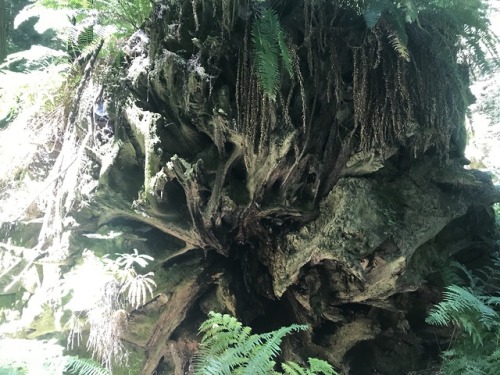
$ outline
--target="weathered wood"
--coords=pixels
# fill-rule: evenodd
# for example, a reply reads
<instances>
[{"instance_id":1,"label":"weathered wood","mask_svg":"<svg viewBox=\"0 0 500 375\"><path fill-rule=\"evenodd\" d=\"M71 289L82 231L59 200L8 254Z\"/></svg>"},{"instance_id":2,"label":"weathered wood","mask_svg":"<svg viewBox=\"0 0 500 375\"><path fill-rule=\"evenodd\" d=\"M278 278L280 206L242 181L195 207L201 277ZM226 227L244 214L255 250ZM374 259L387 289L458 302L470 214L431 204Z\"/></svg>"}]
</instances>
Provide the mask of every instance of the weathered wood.
<instances>
[{"instance_id":1,"label":"weathered wood","mask_svg":"<svg viewBox=\"0 0 500 375\"><path fill-rule=\"evenodd\" d=\"M209 279L203 280L207 277L200 273L191 275L178 286L172 294L161 315L157 321L154 329L145 347L146 357L141 373L145 375L153 374L161 359L171 351L171 344L169 341L171 335L178 326L182 323L185 318L187 313L194 303L196 303L199 296L210 286Z\"/></svg>"}]
</instances>

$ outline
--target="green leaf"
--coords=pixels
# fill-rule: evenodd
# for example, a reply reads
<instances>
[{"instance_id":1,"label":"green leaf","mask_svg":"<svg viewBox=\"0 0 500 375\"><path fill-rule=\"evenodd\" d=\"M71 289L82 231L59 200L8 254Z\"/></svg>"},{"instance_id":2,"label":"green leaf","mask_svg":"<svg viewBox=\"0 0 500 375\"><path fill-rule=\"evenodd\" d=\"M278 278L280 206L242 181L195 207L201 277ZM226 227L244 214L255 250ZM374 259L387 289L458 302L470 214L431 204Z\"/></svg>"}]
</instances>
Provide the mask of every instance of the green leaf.
<instances>
[{"instance_id":1,"label":"green leaf","mask_svg":"<svg viewBox=\"0 0 500 375\"><path fill-rule=\"evenodd\" d=\"M280 77L280 61L290 76L293 76L292 60L279 19L275 11L271 9L264 9L259 18L253 22L251 31L254 56L259 85L260 85L265 95L271 99L275 99Z\"/></svg>"},{"instance_id":2,"label":"green leaf","mask_svg":"<svg viewBox=\"0 0 500 375\"><path fill-rule=\"evenodd\" d=\"M277 374L273 370L275 363L273 359L279 355L281 351L280 345L284 336L290 333L306 330L308 326L294 324L271 332L260 334L251 334L251 329L243 325L235 318L230 315L210 312L207 320L202 323L199 330L203 335L200 345L200 350L193 359L195 375L228 375L232 374L245 375L258 375ZM302 369L297 363L289 362L281 365L287 375L305 374L312 374L337 375L332 367L325 361L314 359L308 359L312 370Z\"/></svg>"},{"instance_id":3,"label":"green leaf","mask_svg":"<svg viewBox=\"0 0 500 375\"><path fill-rule=\"evenodd\" d=\"M82 375L111 375L110 371L104 368L98 363L90 359L80 358L76 356L67 356L66 359L65 371L67 371L71 374Z\"/></svg>"}]
</instances>

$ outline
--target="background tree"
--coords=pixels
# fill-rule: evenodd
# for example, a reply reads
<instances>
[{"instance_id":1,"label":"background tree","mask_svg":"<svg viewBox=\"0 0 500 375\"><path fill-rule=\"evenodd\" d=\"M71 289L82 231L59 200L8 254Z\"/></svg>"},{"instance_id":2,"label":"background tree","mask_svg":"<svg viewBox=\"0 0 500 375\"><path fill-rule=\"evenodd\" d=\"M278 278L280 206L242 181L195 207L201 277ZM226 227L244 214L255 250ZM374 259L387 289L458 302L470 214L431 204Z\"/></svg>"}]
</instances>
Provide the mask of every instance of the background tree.
<instances>
[{"instance_id":1,"label":"background tree","mask_svg":"<svg viewBox=\"0 0 500 375\"><path fill-rule=\"evenodd\" d=\"M0 0L0 64L4 60L7 54L8 31L9 19L9 13L6 4L5 0Z\"/></svg>"}]
</instances>

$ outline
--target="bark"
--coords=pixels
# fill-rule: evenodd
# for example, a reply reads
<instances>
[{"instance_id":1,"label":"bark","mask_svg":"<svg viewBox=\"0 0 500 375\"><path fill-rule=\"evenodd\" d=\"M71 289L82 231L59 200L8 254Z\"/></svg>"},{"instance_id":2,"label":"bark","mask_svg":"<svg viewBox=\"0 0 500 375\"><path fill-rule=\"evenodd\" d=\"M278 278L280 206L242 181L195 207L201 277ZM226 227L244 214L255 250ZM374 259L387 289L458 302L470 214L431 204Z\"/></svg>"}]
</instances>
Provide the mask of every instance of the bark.
<instances>
[{"instance_id":1,"label":"bark","mask_svg":"<svg viewBox=\"0 0 500 375\"><path fill-rule=\"evenodd\" d=\"M9 15L5 0L0 0L0 64L4 60L7 55L8 31L8 26L10 21L9 19Z\"/></svg>"},{"instance_id":2,"label":"bark","mask_svg":"<svg viewBox=\"0 0 500 375\"><path fill-rule=\"evenodd\" d=\"M147 216L163 222L155 227L183 241L179 248L165 257L164 267L170 267L199 249L218 254L217 262L225 262L222 273L213 284L218 290L202 298L199 305L190 305L192 319L180 320L176 334L165 333L160 347L148 353L143 373L149 373L169 343L183 352L183 357L172 355L178 373L184 371L188 348L201 315L210 306L235 314L246 323L257 324L264 319L266 329L293 322L308 323L312 330L302 335L301 344L287 343L286 355L323 357L348 373L367 373L373 369L396 375L425 365L426 349L434 339L416 330L432 301L434 289L423 286L424 279L436 269L428 266L477 245L488 253L487 242L473 245L473 238L493 224L488 215L490 204L500 198L497 192L481 172L463 170L463 145L449 134L461 133L465 104L455 101L459 82L437 81L428 74L429 51L417 43L411 44L416 61L407 65L382 35L388 31L381 28L365 38L361 18L331 5L308 2L277 5L282 25L290 41L294 72L291 77L283 72L275 101L265 96L260 88L251 47L251 22L234 1L205 8L198 3L166 2L156 8L146 36L142 32L133 37L126 48L130 60L129 83L140 107L157 115L141 133L145 146L145 195L139 202ZM430 123L421 115L418 132L409 124L412 114L432 111L420 97L422 88L435 101L455 102L458 109L451 118L438 114ZM478 214L487 225L471 227L450 241L451 233ZM393 363L383 350L396 351L400 357L412 357L408 363ZM381 92L404 92L379 101ZM393 117L382 114L391 106L396 106ZM367 62L381 58L378 67ZM367 361L359 365L359 357L367 355ZM432 66L445 73L446 65ZM152 219L139 219L154 226ZM327 23L323 14L332 15ZM398 80L400 88L391 85Z\"/></svg>"}]
</instances>

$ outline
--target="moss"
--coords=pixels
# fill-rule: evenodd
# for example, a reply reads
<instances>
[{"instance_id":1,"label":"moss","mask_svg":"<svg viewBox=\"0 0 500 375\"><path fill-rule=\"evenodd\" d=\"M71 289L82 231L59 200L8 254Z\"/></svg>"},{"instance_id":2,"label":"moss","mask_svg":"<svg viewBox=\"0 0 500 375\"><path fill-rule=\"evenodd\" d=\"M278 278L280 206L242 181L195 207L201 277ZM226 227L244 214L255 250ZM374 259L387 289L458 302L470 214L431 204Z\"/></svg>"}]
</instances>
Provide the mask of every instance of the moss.
<instances>
[{"instance_id":1,"label":"moss","mask_svg":"<svg viewBox=\"0 0 500 375\"><path fill-rule=\"evenodd\" d=\"M8 294L0 295L0 309L9 308L13 306L16 301L16 294L14 293L10 294Z\"/></svg>"},{"instance_id":2,"label":"moss","mask_svg":"<svg viewBox=\"0 0 500 375\"><path fill-rule=\"evenodd\" d=\"M30 332L27 336L27 338L34 339L34 338L45 337L49 334L57 334L58 329L56 326L55 317L55 313L52 308L48 305L44 305L42 313L38 316L30 327Z\"/></svg>"},{"instance_id":3,"label":"moss","mask_svg":"<svg viewBox=\"0 0 500 375\"><path fill-rule=\"evenodd\" d=\"M127 340L141 345L146 345L162 312L160 308L158 309L148 309L146 314L135 314L132 319L131 325L133 326L133 329L127 332Z\"/></svg>"},{"instance_id":4,"label":"moss","mask_svg":"<svg viewBox=\"0 0 500 375\"><path fill-rule=\"evenodd\" d=\"M28 248L34 248L38 242L38 237L41 227L41 223L29 223L25 224L18 222L11 224L5 224L0 227L0 241L5 241L8 239L11 244L17 246Z\"/></svg>"},{"instance_id":5,"label":"moss","mask_svg":"<svg viewBox=\"0 0 500 375\"><path fill-rule=\"evenodd\" d=\"M125 199L131 202L137 198L139 190L140 190L143 184L143 173L142 169L138 164L136 157L136 152L130 143L125 143L121 148L116 160L109 174L109 187L113 190L123 195Z\"/></svg>"},{"instance_id":6,"label":"moss","mask_svg":"<svg viewBox=\"0 0 500 375\"><path fill-rule=\"evenodd\" d=\"M125 366L117 366L113 368L113 375L136 375L141 373L142 368L145 358L145 354L140 350L131 348L130 346L127 346L128 358L127 362Z\"/></svg>"}]
</instances>

